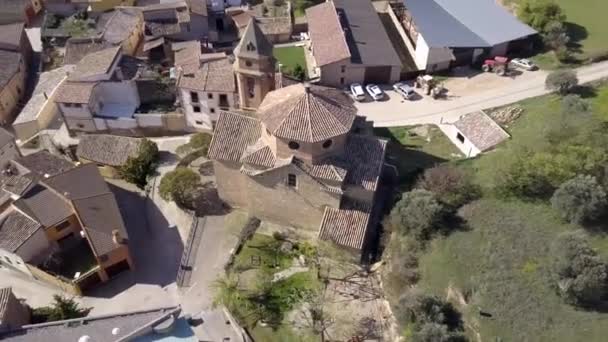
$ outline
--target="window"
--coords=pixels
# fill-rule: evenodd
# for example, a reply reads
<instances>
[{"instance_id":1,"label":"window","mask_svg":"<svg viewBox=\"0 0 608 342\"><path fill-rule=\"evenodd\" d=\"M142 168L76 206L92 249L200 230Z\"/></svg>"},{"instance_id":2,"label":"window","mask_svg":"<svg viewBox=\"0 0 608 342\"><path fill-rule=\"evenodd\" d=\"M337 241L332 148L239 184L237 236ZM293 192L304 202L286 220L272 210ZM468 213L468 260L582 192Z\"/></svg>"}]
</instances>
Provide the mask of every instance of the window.
<instances>
[{"instance_id":1,"label":"window","mask_svg":"<svg viewBox=\"0 0 608 342\"><path fill-rule=\"evenodd\" d=\"M84 127L84 124L78 123L76 126L81 129L85 128Z\"/></svg>"},{"instance_id":2,"label":"window","mask_svg":"<svg viewBox=\"0 0 608 342\"><path fill-rule=\"evenodd\" d=\"M294 141L290 141L288 144L288 146L291 150L295 150L299 149L300 146L299 143L298 143Z\"/></svg>"},{"instance_id":3,"label":"window","mask_svg":"<svg viewBox=\"0 0 608 342\"><path fill-rule=\"evenodd\" d=\"M214 114L215 112L215 108L210 108L210 113Z\"/></svg>"},{"instance_id":4,"label":"window","mask_svg":"<svg viewBox=\"0 0 608 342\"><path fill-rule=\"evenodd\" d=\"M213 94L212 93L208 93L207 97L209 98L207 99L213 99Z\"/></svg>"},{"instance_id":5,"label":"window","mask_svg":"<svg viewBox=\"0 0 608 342\"><path fill-rule=\"evenodd\" d=\"M201 121L195 121L195 124L199 125L203 125L203 122Z\"/></svg>"},{"instance_id":6,"label":"window","mask_svg":"<svg viewBox=\"0 0 608 342\"><path fill-rule=\"evenodd\" d=\"M341 67L341 72L344 73L345 73L346 69L346 67L347 66L343 65Z\"/></svg>"},{"instance_id":7,"label":"window","mask_svg":"<svg viewBox=\"0 0 608 342\"><path fill-rule=\"evenodd\" d=\"M67 220L60 223L55 227L56 231L60 231L64 229L69 227L70 226L70 222Z\"/></svg>"},{"instance_id":8,"label":"window","mask_svg":"<svg viewBox=\"0 0 608 342\"><path fill-rule=\"evenodd\" d=\"M21 93L21 88L20 87L16 87L18 88L16 89L18 94L20 95Z\"/></svg>"},{"instance_id":9,"label":"window","mask_svg":"<svg viewBox=\"0 0 608 342\"><path fill-rule=\"evenodd\" d=\"M333 142L331 139L329 140L325 140L327 141L323 142L322 147L326 149L330 148L332 146Z\"/></svg>"},{"instance_id":10,"label":"window","mask_svg":"<svg viewBox=\"0 0 608 342\"><path fill-rule=\"evenodd\" d=\"M201 111L201 107L197 105L193 105L193 112L198 113L202 112Z\"/></svg>"},{"instance_id":11,"label":"window","mask_svg":"<svg viewBox=\"0 0 608 342\"><path fill-rule=\"evenodd\" d=\"M245 64L247 67L251 67L252 66L252 62L247 60L246 62L245 60Z\"/></svg>"},{"instance_id":12,"label":"window","mask_svg":"<svg viewBox=\"0 0 608 342\"><path fill-rule=\"evenodd\" d=\"M297 178L295 174L288 174L287 183L288 186L291 187L297 187Z\"/></svg>"},{"instance_id":13,"label":"window","mask_svg":"<svg viewBox=\"0 0 608 342\"><path fill-rule=\"evenodd\" d=\"M344 77L341 77L340 80L340 84L343 85L344 85L345 81Z\"/></svg>"},{"instance_id":14,"label":"window","mask_svg":"<svg viewBox=\"0 0 608 342\"><path fill-rule=\"evenodd\" d=\"M458 140L462 143L466 142L465 141L465 138L464 137L461 133L457 133L457 136L456 136Z\"/></svg>"},{"instance_id":15,"label":"window","mask_svg":"<svg viewBox=\"0 0 608 342\"><path fill-rule=\"evenodd\" d=\"M187 23L186 26L186 31L189 32L190 32L191 28L189 23Z\"/></svg>"},{"instance_id":16,"label":"window","mask_svg":"<svg viewBox=\"0 0 608 342\"><path fill-rule=\"evenodd\" d=\"M249 77L246 82L247 84L247 90L249 98L253 98L255 95L255 79Z\"/></svg>"},{"instance_id":17,"label":"window","mask_svg":"<svg viewBox=\"0 0 608 342\"><path fill-rule=\"evenodd\" d=\"M194 92L190 92L191 101L194 102L199 102L199 100L198 93Z\"/></svg>"}]
</instances>

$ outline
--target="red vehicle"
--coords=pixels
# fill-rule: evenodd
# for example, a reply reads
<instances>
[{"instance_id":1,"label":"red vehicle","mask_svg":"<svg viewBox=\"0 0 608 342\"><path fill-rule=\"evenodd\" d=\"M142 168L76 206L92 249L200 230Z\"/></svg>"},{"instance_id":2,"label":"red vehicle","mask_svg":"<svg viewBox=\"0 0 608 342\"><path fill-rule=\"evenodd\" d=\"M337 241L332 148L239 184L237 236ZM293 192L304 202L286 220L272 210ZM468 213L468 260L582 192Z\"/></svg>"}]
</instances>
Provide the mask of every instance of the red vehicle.
<instances>
[{"instance_id":1,"label":"red vehicle","mask_svg":"<svg viewBox=\"0 0 608 342\"><path fill-rule=\"evenodd\" d=\"M485 60L482 66L482 70L485 72L494 72L500 76L505 76L508 72L508 67L509 61L507 57L496 56L494 59L489 59Z\"/></svg>"}]
</instances>

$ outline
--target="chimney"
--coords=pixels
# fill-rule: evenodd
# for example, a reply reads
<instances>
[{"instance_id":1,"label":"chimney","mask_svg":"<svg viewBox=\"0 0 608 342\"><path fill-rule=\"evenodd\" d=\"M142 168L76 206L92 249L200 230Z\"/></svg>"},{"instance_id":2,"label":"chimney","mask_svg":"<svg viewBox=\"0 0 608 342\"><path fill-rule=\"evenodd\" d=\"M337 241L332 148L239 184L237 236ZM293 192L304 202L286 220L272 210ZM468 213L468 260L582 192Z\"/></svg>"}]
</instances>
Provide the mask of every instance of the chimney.
<instances>
[{"instance_id":1,"label":"chimney","mask_svg":"<svg viewBox=\"0 0 608 342\"><path fill-rule=\"evenodd\" d=\"M123 244L124 241L120 234L120 232L116 229L115 228L112 232L112 238L113 242L117 245L119 245Z\"/></svg>"}]
</instances>

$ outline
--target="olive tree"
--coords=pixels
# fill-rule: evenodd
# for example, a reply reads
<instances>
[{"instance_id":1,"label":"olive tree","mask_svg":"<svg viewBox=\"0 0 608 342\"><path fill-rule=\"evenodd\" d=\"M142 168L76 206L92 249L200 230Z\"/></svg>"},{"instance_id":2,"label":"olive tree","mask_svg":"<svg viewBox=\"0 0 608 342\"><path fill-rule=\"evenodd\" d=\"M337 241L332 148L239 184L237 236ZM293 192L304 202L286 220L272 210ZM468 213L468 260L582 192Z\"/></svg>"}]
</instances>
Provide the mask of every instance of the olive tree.
<instances>
[{"instance_id":1,"label":"olive tree","mask_svg":"<svg viewBox=\"0 0 608 342\"><path fill-rule=\"evenodd\" d=\"M159 187L159 193L162 198L167 201L173 201L180 205L186 206L190 207L194 199L196 192L201 186L200 176L194 171L188 168L183 167L179 167L174 170L165 174L161 180Z\"/></svg>"},{"instance_id":2,"label":"olive tree","mask_svg":"<svg viewBox=\"0 0 608 342\"><path fill-rule=\"evenodd\" d=\"M545 81L545 87L550 90L558 92L561 95L565 95L569 93L578 86L578 78L575 71L571 70L557 70L550 73L547 77Z\"/></svg>"},{"instance_id":3,"label":"olive tree","mask_svg":"<svg viewBox=\"0 0 608 342\"><path fill-rule=\"evenodd\" d=\"M445 207L437 200L432 192L421 189L417 189L404 194L402 198L395 206L391 212L390 217L391 224L403 233L413 233L418 238L423 239L427 239L435 232L439 231L442 227L443 220L445 216Z\"/></svg>"},{"instance_id":4,"label":"olive tree","mask_svg":"<svg viewBox=\"0 0 608 342\"><path fill-rule=\"evenodd\" d=\"M582 224L596 219L603 214L608 204L606 193L600 184L599 185L595 177L586 175L580 175L563 183L554 193L551 199L551 203L553 207L566 220L572 223Z\"/></svg>"}]
</instances>

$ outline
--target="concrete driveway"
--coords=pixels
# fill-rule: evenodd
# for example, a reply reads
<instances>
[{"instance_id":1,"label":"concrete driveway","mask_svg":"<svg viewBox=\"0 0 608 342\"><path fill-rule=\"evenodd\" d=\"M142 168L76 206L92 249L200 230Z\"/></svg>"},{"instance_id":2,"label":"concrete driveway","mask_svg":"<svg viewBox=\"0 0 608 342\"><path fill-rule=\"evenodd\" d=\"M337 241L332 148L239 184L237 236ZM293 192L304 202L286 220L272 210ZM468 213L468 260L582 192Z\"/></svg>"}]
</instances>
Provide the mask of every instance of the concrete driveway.
<instances>
[{"instance_id":1,"label":"concrete driveway","mask_svg":"<svg viewBox=\"0 0 608 342\"><path fill-rule=\"evenodd\" d=\"M543 95L549 93L545 88L544 82L548 72L540 70L532 72L525 71L514 77L499 77L494 74L479 73L470 77L460 74L444 83L449 92L447 98L435 100L426 97L412 101L405 101L392 90L386 91L390 98L386 101L357 103L360 115L366 116L373 121L375 126L384 127L423 124L438 124L442 122L455 122L462 115L476 111L511 104L529 98ZM587 83L608 77L608 61L576 69L580 83Z\"/></svg>"}]
</instances>

